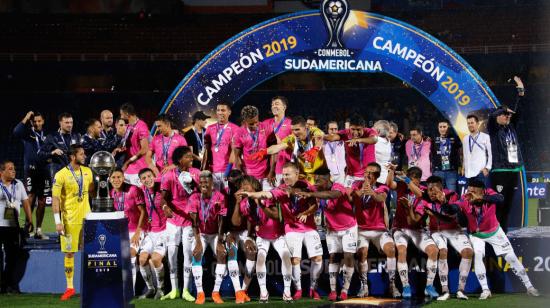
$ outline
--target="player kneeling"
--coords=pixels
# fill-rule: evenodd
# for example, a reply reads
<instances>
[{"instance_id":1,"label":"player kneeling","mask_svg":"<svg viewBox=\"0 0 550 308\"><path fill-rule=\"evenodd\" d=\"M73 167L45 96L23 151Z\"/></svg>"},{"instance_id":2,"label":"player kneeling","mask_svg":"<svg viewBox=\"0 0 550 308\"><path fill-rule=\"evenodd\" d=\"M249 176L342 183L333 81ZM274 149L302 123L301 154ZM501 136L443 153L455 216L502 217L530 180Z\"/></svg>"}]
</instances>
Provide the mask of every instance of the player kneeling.
<instances>
[{"instance_id":1,"label":"player kneeling","mask_svg":"<svg viewBox=\"0 0 550 308\"><path fill-rule=\"evenodd\" d=\"M135 289L136 273L136 257L142 243L145 233L148 229L148 225L146 221L146 212L144 199L142 190L136 186L124 183L124 174L121 169L117 169L110 175L110 181L112 188L110 195L113 198L115 210L124 212L125 216L128 220L128 225L130 244L130 252L133 283L132 285Z\"/></svg>"},{"instance_id":2,"label":"player kneeling","mask_svg":"<svg viewBox=\"0 0 550 308\"><path fill-rule=\"evenodd\" d=\"M145 168L139 171L139 178L142 185L141 189L143 191L148 219L150 227L150 231L144 239L142 243L142 247L139 255L140 271L147 287L147 291L139 298L151 298L160 299L164 294L163 290L164 284L164 276L163 259L166 253L166 243L167 241L165 232L167 219L161 207L161 196L160 183L155 182L155 177L151 169ZM153 284L152 278L152 274L149 260L154 268L156 276L156 290Z\"/></svg>"}]
</instances>

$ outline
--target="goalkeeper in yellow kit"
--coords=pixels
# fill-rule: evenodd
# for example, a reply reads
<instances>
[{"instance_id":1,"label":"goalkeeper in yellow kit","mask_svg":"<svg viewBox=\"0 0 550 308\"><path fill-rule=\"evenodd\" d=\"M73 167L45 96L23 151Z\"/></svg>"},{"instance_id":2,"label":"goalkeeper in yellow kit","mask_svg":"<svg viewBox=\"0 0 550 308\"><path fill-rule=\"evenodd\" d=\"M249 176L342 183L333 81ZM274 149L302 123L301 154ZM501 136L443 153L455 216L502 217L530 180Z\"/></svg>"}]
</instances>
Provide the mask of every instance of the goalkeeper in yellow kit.
<instances>
[{"instance_id":1,"label":"goalkeeper in yellow kit","mask_svg":"<svg viewBox=\"0 0 550 308\"><path fill-rule=\"evenodd\" d=\"M85 216L90 212L90 197L94 192L93 175L91 169L84 166L86 157L83 147L79 145L71 145L69 152L70 163L55 174L52 193L53 197L53 201L52 205L57 232L60 234L61 250L65 254L64 259L65 274L67 283L67 288L65 292L60 298L64 301L70 299L75 293L73 284L74 268L74 253L78 251L82 246L83 242L82 228Z\"/></svg>"}]
</instances>

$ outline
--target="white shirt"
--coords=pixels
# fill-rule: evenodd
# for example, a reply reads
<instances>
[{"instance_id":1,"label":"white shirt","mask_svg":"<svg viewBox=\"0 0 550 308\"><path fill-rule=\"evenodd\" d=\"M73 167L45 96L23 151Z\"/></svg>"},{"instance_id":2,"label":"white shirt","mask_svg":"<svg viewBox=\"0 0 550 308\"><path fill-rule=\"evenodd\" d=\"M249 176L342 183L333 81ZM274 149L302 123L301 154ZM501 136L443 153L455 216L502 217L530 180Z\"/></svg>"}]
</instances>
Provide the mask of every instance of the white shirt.
<instances>
[{"instance_id":1,"label":"white shirt","mask_svg":"<svg viewBox=\"0 0 550 308\"><path fill-rule=\"evenodd\" d=\"M476 177L485 167L489 170L492 168L492 158L490 136L485 133L481 132L475 135L469 134L462 139L463 147L464 173L466 178Z\"/></svg>"},{"instance_id":2,"label":"white shirt","mask_svg":"<svg viewBox=\"0 0 550 308\"><path fill-rule=\"evenodd\" d=\"M28 199L28 197L24 186L20 180L15 180L9 185L4 187L8 190L11 195L15 187L15 193L12 197L12 201L18 214L20 211L21 205L23 201ZM4 219L5 208L6 208L8 201L8 197L2 188L0 188L0 226L5 227L16 227L17 225L14 219L8 220Z\"/></svg>"},{"instance_id":3,"label":"white shirt","mask_svg":"<svg viewBox=\"0 0 550 308\"><path fill-rule=\"evenodd\" d=\"M392 158L391 153L392 155L392 146L390 141L386 138L380 137L375 145L375 157L376 161L381 167L381 171L380 176L377 181L378 183L386 184L386 180L388 173L387 163L390 163Z\"/></svg>"},{"instance_id":4,"label":"white shirt","mask_svg":"<svg viewBox=\"0 0 550 308\"><path fill-rule=\"evenodd\" d=\"M331 142L325 142L323 149L324 154L327 166L331 172L331 175L334 176L338 175L345 174L346 163L345 154L345 146L343 141L335 141Z\"/></svg>"}]
</instances>

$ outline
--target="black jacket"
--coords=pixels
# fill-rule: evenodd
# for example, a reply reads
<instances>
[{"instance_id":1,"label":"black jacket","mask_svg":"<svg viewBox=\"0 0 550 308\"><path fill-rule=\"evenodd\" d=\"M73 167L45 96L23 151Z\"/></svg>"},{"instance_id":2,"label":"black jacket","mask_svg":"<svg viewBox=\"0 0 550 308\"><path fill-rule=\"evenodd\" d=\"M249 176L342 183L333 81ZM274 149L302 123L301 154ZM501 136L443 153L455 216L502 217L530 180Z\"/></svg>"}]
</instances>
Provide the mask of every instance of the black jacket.
<instances>
[{"instance_id":1,"label":"black jacket","mask_svg":"<svg viewBox=\"0 0 550 308\"><path fill-rule=\"evenodd\" d=\"M391 163L397 165L397 166L396 170L401 171L405 162L405 141L400 139L400 138L399 134L391 143L392 148L392 152Z\"/></svg>"},{"instance_id":2,"label":"black jacket","mask_svg":"<svg viewBox=\"0 0 550 308\"><path fill-rule=\"evenodd\" d=\"M508 107L516 113L512 115L512 118L509 125L502 125L498 124L496 119L502 108L498 108L491 113L488 120L488 132L490 137L492 153L492 169L514 169L523 165L524 163L521 151L521 147L518 141L518 135L516 129L517 122L519 118L519 107L522 97L518 95L516 100L512 106ZM508 154L507 135L512 136L517 145L518 157L518 163L510 163L508 160Z\"/></svg>"},{"instance_id":3,"label":"black jacket","mask_svg":"<svg viewBox=\"0 0 550 308\"><path fill-rule=\"evenodd\" d=\"M76 144L80 144L81 140L81 135L78 133L62 134L58 131L48 135L38 154L39 158L45 161L49 164L50 175L53 177L57 171L58 171L69 163L68 153L71 145ZM59 149L63 151L63 155L53 155L50 153L56 149Z\"/></svg>"},{"instance_id":4,"label":"black jacket","mask_svg":"<svg viewBox=\"0 0 550 308\"><path fill-rule=\"evenodd\" d=\"M110 153L112 152L111 148L112 149L116 148L116 139L110 138L112 139L99 139L101 138L95 139L87 134L82 136L82 137L80 142L84 149L86 156L86 164L89 164L92 155L100 151L106 151Z\"/></svg>"},{"instance_id":5,"label":"black jacket","mask_svg":"<svg viewBox=\"0 0 550 308\"><path fill-rule=\"evenodd\" d=\"M43 131L39 133L35 132L30 125L26 125L21 122L19 122L13 130L13 135L17 138L22 140L24 148L24 166L25 172L30 168L36 168L45 166L45 161L40 159L38 153L41 147L44 143L46 139L46 136Z\"/></svg>"},{"instance_id":6,"label":"black jacket","mask_svg":"<svg viewBox=\"0 0 550 308\"><path fill-rule=\"evenodd\" d=\"M432 171L443 171L442 160L443 153L440 151L443 150L441 147L443 139L445 144L447 143L451 148L446 150L449 155L449 160L450 168L444 170L458 170L460 163L460 151L462 146L460 140L455 136L451 135L444 139L438 136L432 139L431 146L430 159L432 166Z\"/></svg>"}]
</instances>

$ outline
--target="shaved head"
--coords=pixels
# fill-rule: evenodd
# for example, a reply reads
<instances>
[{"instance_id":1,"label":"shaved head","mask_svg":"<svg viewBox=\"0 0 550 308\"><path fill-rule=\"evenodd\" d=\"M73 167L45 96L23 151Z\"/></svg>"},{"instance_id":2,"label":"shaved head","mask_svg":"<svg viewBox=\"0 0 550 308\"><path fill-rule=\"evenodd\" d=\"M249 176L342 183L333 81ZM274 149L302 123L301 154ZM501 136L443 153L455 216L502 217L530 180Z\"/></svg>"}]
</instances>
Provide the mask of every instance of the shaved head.
<instances>
[{"instance_id":1,"label":"shaved head","mask_svg":"<svg viewBox=\"0 0 550 308\"><path fill-rule=\"evenodd\" d=\"M103 110L100 115L100 119L101 123L104 128L112 127L113 125L113 113L109 110Z\"/></svg>"}]
</instances>

